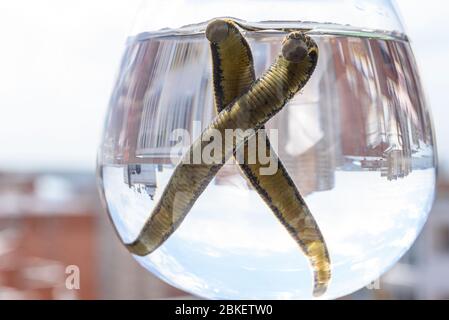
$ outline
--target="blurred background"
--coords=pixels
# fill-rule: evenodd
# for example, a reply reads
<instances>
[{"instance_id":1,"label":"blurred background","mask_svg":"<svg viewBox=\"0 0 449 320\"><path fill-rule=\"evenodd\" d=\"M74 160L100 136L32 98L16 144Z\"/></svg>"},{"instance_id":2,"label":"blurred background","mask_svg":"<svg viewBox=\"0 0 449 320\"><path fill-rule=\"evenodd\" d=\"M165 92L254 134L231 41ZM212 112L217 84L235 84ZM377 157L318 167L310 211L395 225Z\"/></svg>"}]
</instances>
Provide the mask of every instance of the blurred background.
<instances>
[{"instance_id":1,"label":"blurred background","mask_svg":"<svg viewBox=\"0 0 449 320\"><path fill-rule=\"evenodd\" d=\"M140 267L120 244L101 205L96 188L95 173L95 160L106 109L124 47L124 41L131 28L140 4L139 0L53 1L49 0L31 1L0 1L0 36L2 41L0 55L0 299L111 299L187 297L187 294L165 284ZM368 287L346 298L349 299L449 299L449 214L449 126L445 123L449 116L446 94L449 83L449 65L446 58L449 51L449 4L442 1L397 0L420 70L421 77L434 118L439 154L438 191L435 204L424 230L410 252L386 274ZM80 271L79 290L67 289L66 280L72 265L78 266Z\"/></svg>"}]
</instances>

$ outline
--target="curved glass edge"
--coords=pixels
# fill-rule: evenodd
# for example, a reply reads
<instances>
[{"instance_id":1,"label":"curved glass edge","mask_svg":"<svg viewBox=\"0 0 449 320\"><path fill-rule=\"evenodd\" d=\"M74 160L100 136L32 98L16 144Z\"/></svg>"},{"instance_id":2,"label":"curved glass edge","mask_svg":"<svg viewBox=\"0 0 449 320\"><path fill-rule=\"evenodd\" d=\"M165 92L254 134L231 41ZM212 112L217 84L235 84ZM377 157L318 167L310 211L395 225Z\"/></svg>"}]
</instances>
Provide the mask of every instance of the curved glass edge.
<instances>
[{"instance_id":1,"label":"curved glass edge","mask_svg":"<svg viewBox=\"0 0 449 320\"><path fill-rule=\"evenodd\" d=\"M405 34L403 24L394 0L247 0L243 1L235 0L220 1L184 0L164 1L151 0L143 2L138 11L136 22L129 35L136 35L143 32L154 31L164 31L177 30L186 28L190 29L197 24L201 24L218 17L231 17L246 21L252 25L260 23L278 25L305 23L336 25L361 30L373 30Z\"/></svg>"}]
</instances>

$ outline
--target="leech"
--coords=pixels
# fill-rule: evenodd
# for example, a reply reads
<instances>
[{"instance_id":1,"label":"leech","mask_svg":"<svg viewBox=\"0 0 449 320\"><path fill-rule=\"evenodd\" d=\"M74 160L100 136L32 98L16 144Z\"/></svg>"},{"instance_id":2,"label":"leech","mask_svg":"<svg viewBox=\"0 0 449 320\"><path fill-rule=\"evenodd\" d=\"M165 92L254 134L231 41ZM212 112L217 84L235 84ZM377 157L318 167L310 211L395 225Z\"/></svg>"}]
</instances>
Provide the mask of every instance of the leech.
<instances>
[{"instance_id":1,"label":"leech","mask_svg":"<svg viewBox=\"0 0 449 320\"><path fill-rule=\"evenodd\" d=\"M314 271L314 295L318 296L325 292L330 278L330 261L327 249L322 235L316 222L287 171L273 149L267 136L263 134L251 136L244 145L244 163L238 163L243 173L265 202L295 240L308 258ZM215 102L217 112L221 111L236 98L245 93L255 80L253 58L249 45L238 29L235 23L229 19L215 20L208 25L206 35L210 42L213 67L213 78ZM259 154L257 148L260 143L265 143L270 156L276 160L278 170L272 175L260 175L261 165L257 156L255 164L250 164L248 158L250 154ZM291 61L300 63L307 55L308 49L305 43L286 42L282 48L282 55ZM261 87L263 94L270 94L266 87ZM256 146L255 150L248 150L249 146ZM226 30L226 37L223 36L222 30ZM265 141L256 141L264 138ZM252 138L255 142L251 143Z\"/></svg>"},{"instance_id":2,"label":"leech","mask_svg":"<svg viewBox=\"0 0 449 320\"><path fill-rule=\"evenodd\" d=\"M316 66L318 50L314 40L300 32L292 32L283 40L282 53L263 76L251 84L247 91L235 99L223 98L231 102L223 108L209 126L203 131L202 136L213 136L212 131L217 130L224 136L226 129L260 130L269 119L279 112L296 93L305 86ZM220 155L224 161L218 164L188 164L193 155L200 153L209 143L199 137L189 148L174 171L160 199L136 239L131 243L126 244L129 251L140 256L149 254L159 247L179 226L195 202L226 161L232 157L238 148L244 146L244 141L230 145L224 144ZM299 243L311 261L315 269L315 296L325 292L330 275L330 265L326 248L315 222L308 211L304 211L304 203L299 207L294 205L287 189L286 192L271 200L273 206L281 209L277 216L287 222L286 227ZM286 176L279 172L272 176L255 176L262 181L255 181L256 185L267 183L270 192L279 183L284 183ZM232 29L223 29L217 24L219 38L227 39ZM222 62L222 68L226 62L232 64L237 62L231 57ZM249 76L253 82L254 76L253 70ZM290 190L296 190L290 178L291 185ZM304 56L304 48L308 49ZM300 234L308 235L300 238ZM251 137L245 135L245 140Z\"/></svg>"}]
</instances>

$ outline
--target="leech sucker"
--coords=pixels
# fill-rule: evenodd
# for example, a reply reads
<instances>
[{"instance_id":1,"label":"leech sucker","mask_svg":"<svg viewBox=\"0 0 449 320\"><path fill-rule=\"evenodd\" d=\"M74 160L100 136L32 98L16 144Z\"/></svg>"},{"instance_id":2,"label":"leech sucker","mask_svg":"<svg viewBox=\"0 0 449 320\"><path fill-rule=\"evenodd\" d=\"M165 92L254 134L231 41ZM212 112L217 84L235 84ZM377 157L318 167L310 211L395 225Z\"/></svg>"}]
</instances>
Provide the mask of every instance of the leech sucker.
<instances>
[{"instance_id":1,"label":"leech sucker","mask_svg":"<svg viewBox=\"0 0 449 320\"><path fill-rule=\"evenodd\" d=\"M259 135L250 137L243 147L243 163L239 163L242 172L264 201L298 244L309 260L314 271L314 295L318 296L325 292L331 275L329 254L321 232L314 218L301 195L283 164L272 147L267 136L259 131ZM234 22L229 19L213 20L205 31L210 43L213 67L214 93L217 112L219 112L236 98L245 93L255 80L253 58L249 45ZM282 55L287 59L293 62L300 63L309 53L309 49L302 37L293 36L285 38L282 48ZM258 149L261 143L265 143L269 156L277 162L277 170L274 174L262 175ZM259 80L262 96L275 94L264 78L272 78L267 75ZM256 155L256 163L252 164L247 160L250 154ZM226 30L226 37L216 35L217 30ZM314 52L315 50L311 44L310 52ZM257 99L259 104L262 99ZM258 141L262 138L266 141ZM239 74L243 78L238 78Z\"/></svg>"},{"instance_id":2,"label":"leech sucker","mask_svg":"<svg viewBox=\"0 0 449 320\"><path fill-rule=\"evenodd\" d=\"M226 129L257 130L261 129L269 119L282 109L289 100L306 84L314 70L317 62L316 45L312 39L299 32L289 33L284 41L281 54L264 75L258 80L254 81L254 72L249 47L243 38L236 37L228 43L234 52L239 52L244 47L244 54L236 53L222 60L220 65L214 65L214 87L226 85L215 93L217 105L221 110L209 126L203 131L202 136L212 136L211 131L217 130L223 134ZM192 155L203 149L210 142L202 141L201 136L192 144L175 169L159 201L134 242L125 245L131 252L138 255L145 255L154 251L176 230L198 198L225 162L218 164L187 164L185 160L190 159ZM309 211L304 209L304 203L291 180L283 166L275 175L268 176L254 175L252 167L251 172L257 192L265 195L264 199L270 199L272 209L277 208L278 212L274 212L299 244L309 258L315 271L315 295L325 291L330 275L330 265L326 247L318 228ZM211 42L211 46L220 46L236 33L231 24L217 21L206 33ZM225 144L221 151L221 158L226 161L233 156L238 148L245 146L245 140L237 144ZM289 191L279 196L273 190L273 181L290 184ZM271 189L257 188L265 183ZM289 194L302 201L292 201ZM304 56L304 44L308 53ZM241 69L241 79L237 76ZM228 92L228 86L234 88ZM238 81L228 80L237 78ZM296 206L291 203L301 204Z\"/></svg>"}]
</instances>

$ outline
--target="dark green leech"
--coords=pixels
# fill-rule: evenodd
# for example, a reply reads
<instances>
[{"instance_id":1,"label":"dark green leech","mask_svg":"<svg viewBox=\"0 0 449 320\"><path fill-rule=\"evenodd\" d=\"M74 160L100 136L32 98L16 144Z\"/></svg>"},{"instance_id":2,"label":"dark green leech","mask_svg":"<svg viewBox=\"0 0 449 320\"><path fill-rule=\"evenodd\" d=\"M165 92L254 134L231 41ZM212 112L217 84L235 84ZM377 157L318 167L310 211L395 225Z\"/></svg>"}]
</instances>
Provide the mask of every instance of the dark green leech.
<instances>
[{"instance_id":1,"label":"dark green leech","mask_svg":"<svg viewBox=\"0 0 449 320\"><path fill-rule=\"evenodd\" d=\"M314 295L318 296L325 292L330 278L330 260L323 237L313 217L286 169L272 148L269 139L264 135L259 134L250 137L243 147L244 162L239 164L244 174L265 202L299 245L309 259L314 271ZM228 19L215 20L208 25L206 35L210 42L213 66L213 78L216 110L219 112L236 98L245 93L255 80L253 58L248 44L233 21ZM258 155L257 144L264 142L271 158L278 162L278 171L273 175L261 175L261 165L258 158L256 164L249 164L248 155ZM308 53L308 48L304 42L298 48L294 42L285 43L282 50L283 56L288 56L291 61L300 62Z\"/></svg>"},{"instance_id":2,"label":"dark green leech","mask_svg":"<svg viewBox=\"0 0 449 320\"><path fill-rule=\"evenodd\" d=\"M283 53L261 78L254 82L246 92L223 109L205 131L201 135L212 136L211 131L218 130L224 137L225 129L258 130L273 116L282 109L285 105L308 81L315 68L317 60L317 51L315 43L308 37L299 32L289 33L283 43ZM160 199L149 218L145 223L136 240L126 245L131 252L138 255L145 255L150 253L160 246L176 229L183 220L197 199L223 164L186 164L186 159L191 159L194 154L203 149L210 143L199 138L191 146L171 177ZM326 251L323 243L312 236L307 238L308 255L322 262ZM295 225L308 225L307 220L303 221L299 219L297 213L291 211L290 199L279 199L284 207L285 217ZM222 150L222 158L227 161L241 145L226 145ZM304 43L308 47L307 55L298 60L304 47ZM324 278L325 268L320 268L319 278Z\"/></svg>"}]
</instances>

